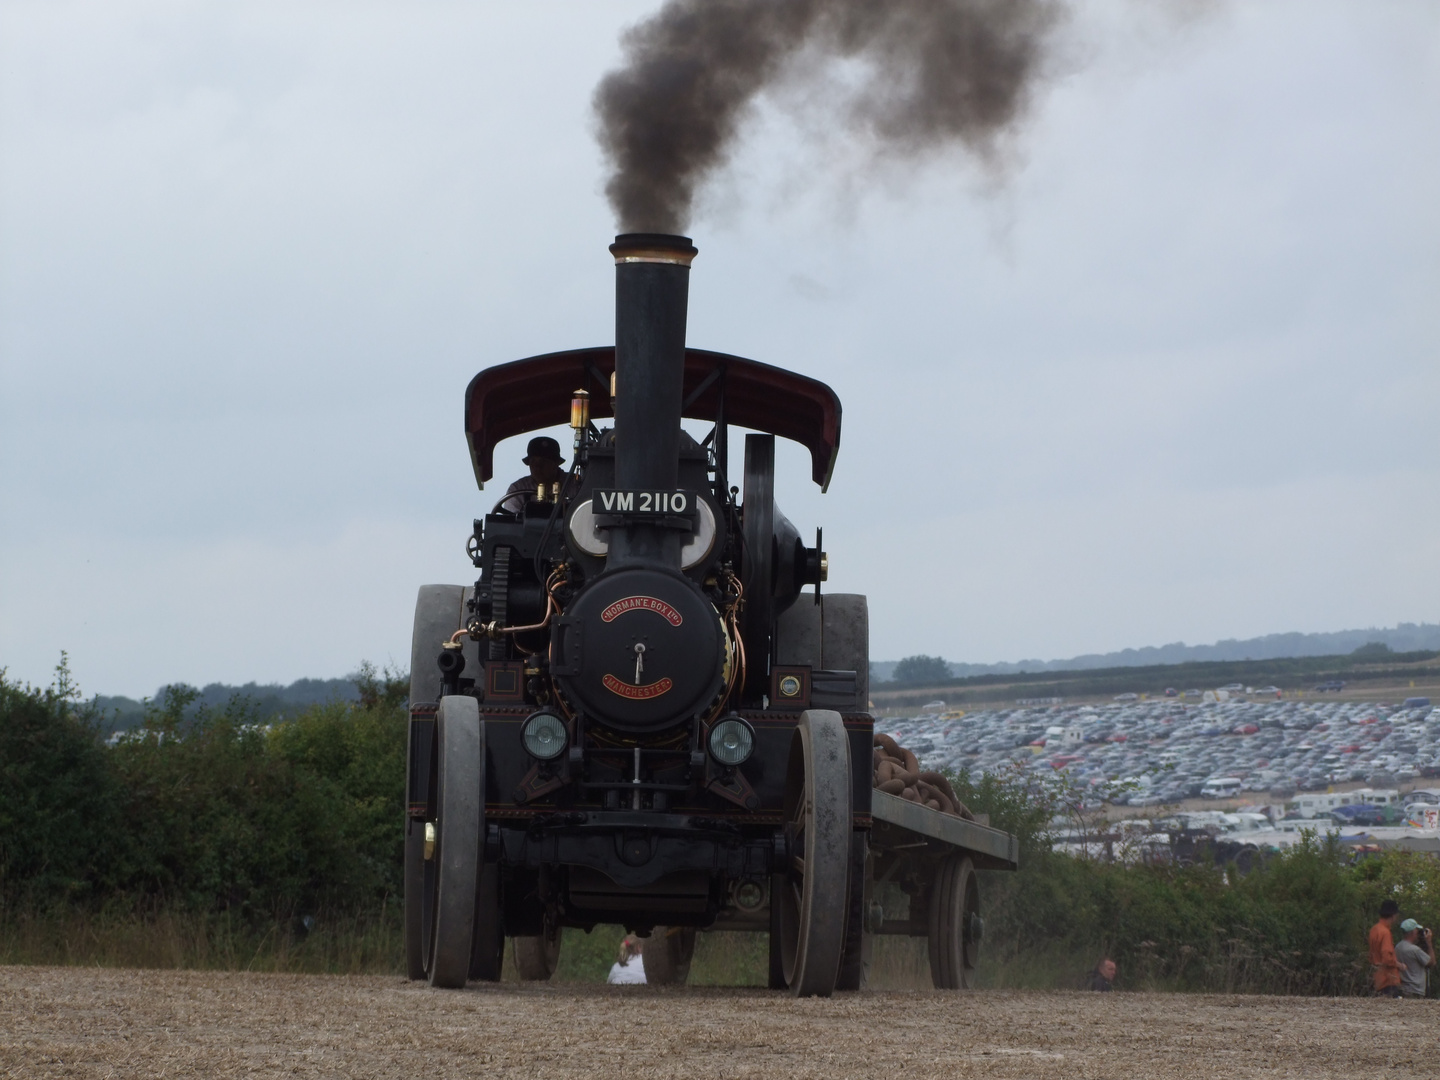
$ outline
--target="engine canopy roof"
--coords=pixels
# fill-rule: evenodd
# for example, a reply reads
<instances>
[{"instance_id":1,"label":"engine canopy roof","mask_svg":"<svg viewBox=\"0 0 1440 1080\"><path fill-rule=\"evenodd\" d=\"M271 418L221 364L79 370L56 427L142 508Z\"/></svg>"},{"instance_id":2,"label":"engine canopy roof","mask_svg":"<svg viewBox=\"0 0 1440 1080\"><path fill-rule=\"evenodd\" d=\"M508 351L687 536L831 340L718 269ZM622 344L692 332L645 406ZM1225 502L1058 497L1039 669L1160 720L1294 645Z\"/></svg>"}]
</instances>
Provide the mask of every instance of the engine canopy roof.
<instances>
[{"instance_id":1,"label":"engine canopy roof","mask_svg":"<svg viewBox=\"0 0 1440 1080\"><path fill-rule=\"evenodd\" d=\"M722 397L725 423L787 438L810 449L813 479L823 490L828 489L840 441L841 407L837 394L825 383L778 367L731 355L687 347L683 386L682 417L714 422L720 417ZM544 354L484 369L471 380L465 394L465 430L476 481L481 488L493 476L493 449L504 438L568 422L572 392L583 387L591 394L591 419L613 418L608 382L614 369L614 347L602 347Z\"/></svg>"}]
</instances>

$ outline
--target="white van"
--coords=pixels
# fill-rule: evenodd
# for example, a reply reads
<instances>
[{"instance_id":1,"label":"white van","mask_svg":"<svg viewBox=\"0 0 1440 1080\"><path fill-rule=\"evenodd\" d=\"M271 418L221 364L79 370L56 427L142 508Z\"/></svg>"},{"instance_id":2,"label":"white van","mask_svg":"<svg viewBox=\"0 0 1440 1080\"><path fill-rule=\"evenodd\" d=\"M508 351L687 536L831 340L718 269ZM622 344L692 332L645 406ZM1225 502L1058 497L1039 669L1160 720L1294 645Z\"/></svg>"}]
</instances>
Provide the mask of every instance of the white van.
<instances>
[{"instance_id":1,"label":"white van","mask_svg":"<svg viewBox=\"0 0 1440 1080\"><path fill-rule=\"evenodd\" d=\"M1243 782L1240 778L1226 777L1207 780L1202 787L1201 796L1207 798L1231 798L1239 795L1242 787Z\"/></svg>"}]
</instances>

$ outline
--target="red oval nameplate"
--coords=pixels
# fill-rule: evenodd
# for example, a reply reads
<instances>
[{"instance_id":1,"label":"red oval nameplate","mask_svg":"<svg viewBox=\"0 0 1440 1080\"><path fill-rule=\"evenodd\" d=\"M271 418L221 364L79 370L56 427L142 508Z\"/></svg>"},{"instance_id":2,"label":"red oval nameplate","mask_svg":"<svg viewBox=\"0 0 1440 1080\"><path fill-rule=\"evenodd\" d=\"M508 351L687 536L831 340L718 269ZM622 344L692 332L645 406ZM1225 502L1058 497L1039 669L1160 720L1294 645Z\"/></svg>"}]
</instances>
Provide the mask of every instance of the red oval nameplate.
<instances>
[{"instance_id":1,"label":"red oval nameplate","mask_svg":"<svg viewBox=\"0 0 1440 1080\"><path fill-rule=\"evenodd\" d=\"M600 616L603 622L609 623L622 614L631 611L642 610L656 612L677 628L682 624L683 618L677 610L662 600L650 596L636 595L617 600L603 610Z\"/></svg>"}]
</instances>

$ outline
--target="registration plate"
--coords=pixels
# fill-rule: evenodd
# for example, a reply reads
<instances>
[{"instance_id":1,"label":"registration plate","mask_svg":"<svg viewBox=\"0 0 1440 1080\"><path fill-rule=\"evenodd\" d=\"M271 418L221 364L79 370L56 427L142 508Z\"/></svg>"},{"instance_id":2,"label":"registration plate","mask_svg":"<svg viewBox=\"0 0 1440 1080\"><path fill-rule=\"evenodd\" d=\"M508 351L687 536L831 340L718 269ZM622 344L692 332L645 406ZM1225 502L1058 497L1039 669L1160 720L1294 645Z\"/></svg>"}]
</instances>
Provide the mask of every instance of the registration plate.
<instances>
[{"instance_id":1,"label":"registration plate","mask_svg":"<svg viewBox=\"0 0 1440 1080\"><path fill-rule=\"evenodd\" d=\"M594 512L601 514L624 514L628 516L689 516L693 514L695 505L695 494L683 490L669 491L610 489L596 489L593 495Z\"/></svg>"}]
</instances>

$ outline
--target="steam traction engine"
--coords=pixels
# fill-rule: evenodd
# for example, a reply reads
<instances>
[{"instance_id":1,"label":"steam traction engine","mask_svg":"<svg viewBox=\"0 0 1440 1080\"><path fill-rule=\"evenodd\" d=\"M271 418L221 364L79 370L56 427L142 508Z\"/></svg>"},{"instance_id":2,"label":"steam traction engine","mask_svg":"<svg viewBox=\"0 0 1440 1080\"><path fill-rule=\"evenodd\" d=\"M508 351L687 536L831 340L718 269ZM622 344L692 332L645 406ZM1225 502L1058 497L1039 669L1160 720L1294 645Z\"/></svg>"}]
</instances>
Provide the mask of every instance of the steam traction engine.
<instances>
[{"instance_id":1,"label":"steam traction engine","mask_svg":"<svg viewBox=\"0 0 1440 1080\"><path fill-rule=\"evenodd\" d=\"M970 860L958 885L915 852L894 862L925 870L915 892L930 917L889 924L870 894L880 849L871 851L872 799L871 767L873 722L867 710L868 630L864 596L820 593L827 569L820 533L811 547L774 504L774 439L787 436L810 449L814 482L828 487L839 443L841 409L834 392L817 381L754 361L685 347L689 265L697 251L684 237L629 233L612 245L617 271L616 346L545 355L485 369L466 390L465 425L477 482L489 481L499 440L570 420L574 454L564 475L476 520L468 551L481 576L474 586L422 586L414 622L405 858L405 937L409 975L447 988L499 977L506 936L524 978L549 978L558 958L561 928L617 923L648 938L643 959L649 981L683 981L698 928L768 931L771 985L809 996L860 986L869 932L926 933L951 954L941 985L963 985L978 941L978 899ZM739 484L726 475L731 424L749 429ZM682 416L713 425L700 443L681 428ZM938 834L928 840L940 862L955 855Z\"/></svg>"}]
</instances>

